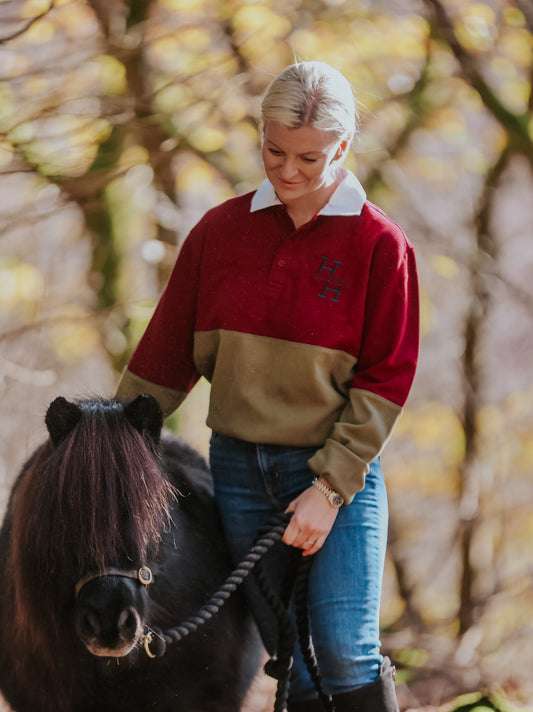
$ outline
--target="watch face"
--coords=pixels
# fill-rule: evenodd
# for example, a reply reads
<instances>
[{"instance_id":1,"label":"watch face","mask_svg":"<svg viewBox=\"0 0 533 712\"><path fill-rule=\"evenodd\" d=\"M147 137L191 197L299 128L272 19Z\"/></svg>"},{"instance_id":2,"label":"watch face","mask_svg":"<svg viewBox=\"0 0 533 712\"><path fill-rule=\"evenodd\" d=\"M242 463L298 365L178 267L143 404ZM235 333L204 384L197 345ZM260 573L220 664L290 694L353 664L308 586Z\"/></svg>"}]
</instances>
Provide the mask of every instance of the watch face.
<instances>
[{"instance_id":1,"label":"watch face","mask_svg":"<svg viewBox=\"0 0 533 712\"><path fill-rule=\"evenodd\" d=\"M340 507L343 503L343 498L338 494L334 494L332 497L332 502L335 507Z\"/></svg>"}]
</instances>

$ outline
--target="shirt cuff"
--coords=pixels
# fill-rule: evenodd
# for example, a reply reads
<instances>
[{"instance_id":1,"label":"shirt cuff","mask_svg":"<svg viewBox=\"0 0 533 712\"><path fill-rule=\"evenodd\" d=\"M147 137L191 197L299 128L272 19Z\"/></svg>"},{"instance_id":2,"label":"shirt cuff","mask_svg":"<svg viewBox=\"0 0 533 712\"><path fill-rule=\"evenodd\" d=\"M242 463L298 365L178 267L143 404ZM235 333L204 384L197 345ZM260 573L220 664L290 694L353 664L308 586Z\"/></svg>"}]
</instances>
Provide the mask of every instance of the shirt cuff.
<instances>
[{"instance_id":1,"label":"shirt cuff","mask_svg":"<svg viewBox=\"0 0 533 712\"><path fill-rule=\"evenodd\" d=\"M347 504L351 502L356 494L364 488L366 475L369 470L369 465L340 443L332 439L328 439L323 447L316 452L308 461L309 468L318 476L324 477L331 487L342 496Z\"/></svg>"}]
</instances>

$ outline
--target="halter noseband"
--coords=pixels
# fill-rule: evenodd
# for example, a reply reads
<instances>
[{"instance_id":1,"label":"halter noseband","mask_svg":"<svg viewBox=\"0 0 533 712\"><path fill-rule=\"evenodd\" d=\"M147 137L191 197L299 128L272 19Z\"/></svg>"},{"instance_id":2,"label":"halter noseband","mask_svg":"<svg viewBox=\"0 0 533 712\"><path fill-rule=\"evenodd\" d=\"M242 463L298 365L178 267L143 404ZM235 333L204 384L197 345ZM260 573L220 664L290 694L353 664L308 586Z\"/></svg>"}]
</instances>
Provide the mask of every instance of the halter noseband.
<instances>
[{"instance_id":1,"label":"halter noseband","mask_svg":"<svg viewBox=\"0 0 533 712\"><path fill-rule=\"evenodd\" d=\"M116 568L111 568L102 572L90 573L79 580L75 586L74 590L76 599L78 598L81 590L86 584L93 580L107 576L113 576L124 577L139 581L143 586L147 587L152 583L154 578L151 569L146 566L142 566L138 569L132 570L123 570Z\"/></svg>"}]
</instances>

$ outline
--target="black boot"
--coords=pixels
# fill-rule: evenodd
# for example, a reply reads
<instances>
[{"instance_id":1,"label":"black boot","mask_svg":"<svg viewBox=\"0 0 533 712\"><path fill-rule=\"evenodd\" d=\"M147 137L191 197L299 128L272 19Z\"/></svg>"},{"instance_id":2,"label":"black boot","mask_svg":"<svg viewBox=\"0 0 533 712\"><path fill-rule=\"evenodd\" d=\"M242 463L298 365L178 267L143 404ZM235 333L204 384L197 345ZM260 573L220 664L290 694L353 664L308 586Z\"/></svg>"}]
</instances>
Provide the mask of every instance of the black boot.
<instances>
[{"instance_id":1,"label":"black boot","mask_svg":"<svg viewBox=\"0 0 533 712\"><path fill-rule=\"evenodd\" d=\"M396 674L389 658L384 658L378 679L371 683L347 693L332 696L336 712L399 712L399 707L396 696L394 679ZM297 708L303 712L305 707Z\"/></svg>"}]
</instances>

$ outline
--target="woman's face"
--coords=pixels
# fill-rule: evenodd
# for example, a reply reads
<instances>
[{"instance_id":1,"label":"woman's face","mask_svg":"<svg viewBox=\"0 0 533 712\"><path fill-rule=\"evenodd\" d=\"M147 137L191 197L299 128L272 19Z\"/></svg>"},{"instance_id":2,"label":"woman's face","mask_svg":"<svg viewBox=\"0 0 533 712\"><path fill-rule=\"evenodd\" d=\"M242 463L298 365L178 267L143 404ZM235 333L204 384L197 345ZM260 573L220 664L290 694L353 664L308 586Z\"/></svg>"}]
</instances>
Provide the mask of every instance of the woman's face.
<instances>
[{"instance_id":1,"label":"woman's face","mask_svg":"<svg viewBox=\"0 0 533 712\"><path fill-rule=\"evenodd\" d=\"M272 184L279 199L286 205L303 200L311 194L329 191L334 183L334 172L347 146L347 142L339 140L330 133L307 125L294 129L289 129L274 122L266 122L264 129L262 155L266 174Z\"/></svg>"}]
</instances>

